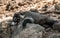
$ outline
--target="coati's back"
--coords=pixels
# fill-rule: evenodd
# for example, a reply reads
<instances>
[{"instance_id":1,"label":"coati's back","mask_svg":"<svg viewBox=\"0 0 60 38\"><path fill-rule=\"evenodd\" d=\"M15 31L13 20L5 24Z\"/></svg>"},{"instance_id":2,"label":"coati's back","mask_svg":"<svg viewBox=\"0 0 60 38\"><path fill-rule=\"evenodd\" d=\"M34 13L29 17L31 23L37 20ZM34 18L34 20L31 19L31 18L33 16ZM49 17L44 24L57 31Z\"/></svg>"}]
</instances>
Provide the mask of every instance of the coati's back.
<instances>
[{"instance_id":1,"label":"coati's back","mask_svg":"<svg viewBox=\"0 0 60 38\"><path fill-rule=\"evenodd\" d=\"M24 18L27 17L32 17L35 21L35 23L37 23L41 20L42 22L45 18L46 21L47 17L48 16L37 13L33 12L29 12L27 13L26 13Z\"/></svg>"},{"instance_id":2,"label":"coati's back","mask_svg":"<svg viewBox=\"0 0 60 38\"><path fill-rule=\"evenodd\" d=\"M44 27L48 26L46 27L52 27L54 23L58 22L58 21L53 19L46 15L33 12L28 12L26 13L24 18L29 17L33 18L34 19L34 23L35 23L39 24L43 26L43 25L47 25L45 26Z\"/></svg>"}]
</instances>

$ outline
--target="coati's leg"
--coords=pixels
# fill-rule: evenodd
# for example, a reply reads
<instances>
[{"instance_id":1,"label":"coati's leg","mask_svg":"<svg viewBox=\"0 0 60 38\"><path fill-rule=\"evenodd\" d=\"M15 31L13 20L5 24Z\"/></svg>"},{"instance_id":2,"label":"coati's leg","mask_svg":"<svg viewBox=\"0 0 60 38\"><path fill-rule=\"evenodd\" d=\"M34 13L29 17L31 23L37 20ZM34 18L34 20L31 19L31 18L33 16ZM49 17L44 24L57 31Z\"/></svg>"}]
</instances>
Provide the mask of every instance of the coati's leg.
<instances>
[{"instance_id":1,"label":"coati's leg","mask_svg":"<svg viewBox=\"0 0 60 38\"><path fill-rule=\"evenodd\" d=\"M35 20L31 17L27 17L23 20L22 27L25 28L26 28L26 24L29 23L33 23L34 21Z\"/></svg>"}]
</instances>

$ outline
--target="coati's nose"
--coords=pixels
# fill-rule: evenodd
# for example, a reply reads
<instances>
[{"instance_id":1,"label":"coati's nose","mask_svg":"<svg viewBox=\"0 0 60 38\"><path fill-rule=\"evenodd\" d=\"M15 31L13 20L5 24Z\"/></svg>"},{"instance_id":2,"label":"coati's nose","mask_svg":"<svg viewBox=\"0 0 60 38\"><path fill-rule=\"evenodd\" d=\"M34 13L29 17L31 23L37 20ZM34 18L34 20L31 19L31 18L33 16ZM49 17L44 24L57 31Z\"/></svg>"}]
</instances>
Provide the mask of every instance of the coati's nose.
<instances>
[{"instance_id":1,"label":"coati's nose","mask_svg":"<svg viewBox=\"0 0 60 38\"><path fill-rule=\"evenodd\" d=\"M16 24L17 23L13 22L12 21L11 26L15 26Z\"/></svg>"}]
</instances>

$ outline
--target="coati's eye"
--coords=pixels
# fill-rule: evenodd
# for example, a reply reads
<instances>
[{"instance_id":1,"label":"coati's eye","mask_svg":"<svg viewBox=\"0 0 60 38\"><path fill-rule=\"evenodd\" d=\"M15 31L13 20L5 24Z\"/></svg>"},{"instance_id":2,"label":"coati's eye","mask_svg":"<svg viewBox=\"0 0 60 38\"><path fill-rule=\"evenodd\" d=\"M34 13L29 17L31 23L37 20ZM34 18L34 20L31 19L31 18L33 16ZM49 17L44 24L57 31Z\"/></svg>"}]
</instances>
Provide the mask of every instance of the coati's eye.
<instances>
[{"instance_id":1,"label":"coati's eye","mask_svg":"<svg viewBox=\"0 0 60 38\"><path fill-rule=\"evenodd\" d=\"M15 17L14 16L13 21L16 22L20 21L20 17Z\"/></svg>"}]
</instances>

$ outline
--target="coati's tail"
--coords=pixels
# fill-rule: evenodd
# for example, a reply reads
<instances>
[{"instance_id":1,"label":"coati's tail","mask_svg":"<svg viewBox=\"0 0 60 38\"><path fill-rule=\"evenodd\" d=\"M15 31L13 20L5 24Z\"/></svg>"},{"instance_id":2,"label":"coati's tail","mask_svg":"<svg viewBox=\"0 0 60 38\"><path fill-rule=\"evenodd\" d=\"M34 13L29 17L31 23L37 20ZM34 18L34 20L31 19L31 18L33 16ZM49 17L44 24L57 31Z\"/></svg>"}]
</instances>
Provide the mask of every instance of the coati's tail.
<instances>
[{"instance_id":1,"label":"coati's tail","mask_svg":"<svg viewBox=\"0 0 60 38\"><path fill-rule=\"evenodd\" d=\"M34 19L30 17L27 17L23 20L22 27L25 28L27 23L34 23Z\"/></svg>"}]
</instances>

